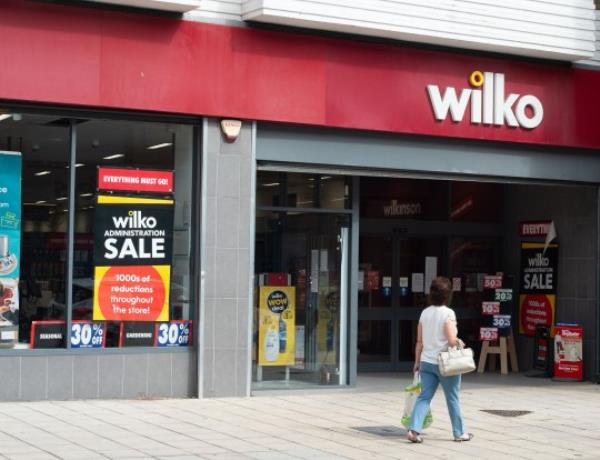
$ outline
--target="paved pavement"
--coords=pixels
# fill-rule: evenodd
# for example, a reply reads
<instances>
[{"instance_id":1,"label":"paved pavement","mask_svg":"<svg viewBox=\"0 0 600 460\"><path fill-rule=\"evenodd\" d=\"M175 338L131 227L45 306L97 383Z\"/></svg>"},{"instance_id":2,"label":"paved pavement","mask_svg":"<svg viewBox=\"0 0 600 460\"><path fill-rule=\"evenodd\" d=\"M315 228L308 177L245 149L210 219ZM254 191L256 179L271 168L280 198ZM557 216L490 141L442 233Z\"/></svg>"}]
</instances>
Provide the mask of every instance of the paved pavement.
<instances>
[{"instance_id":1,"label":"paved pavement","mask_svg":"<svg viewBox=\"0 0 600 460\"><path fill-rule=\"evenodd\" d=\"M469 375L463 385L463 410L469 430L477 436L469 443L451 442L450 426L441 389L433 403L434 422L421 445L406 443L399 421L404 399L400 389L408 382L408 375L381 375L362 376L358 388L343 390L324 389L320 391L262 392L255 397L211 400L123 400L11 403L0 403L0 458L36 460L41 459L156 459L358 459L558 459L600 459L600 385L552 382L544 379L529 379L521 376ZM486 409L532 411L517 417L505 417L482 412Z\"/></svg>"}]
</instances>

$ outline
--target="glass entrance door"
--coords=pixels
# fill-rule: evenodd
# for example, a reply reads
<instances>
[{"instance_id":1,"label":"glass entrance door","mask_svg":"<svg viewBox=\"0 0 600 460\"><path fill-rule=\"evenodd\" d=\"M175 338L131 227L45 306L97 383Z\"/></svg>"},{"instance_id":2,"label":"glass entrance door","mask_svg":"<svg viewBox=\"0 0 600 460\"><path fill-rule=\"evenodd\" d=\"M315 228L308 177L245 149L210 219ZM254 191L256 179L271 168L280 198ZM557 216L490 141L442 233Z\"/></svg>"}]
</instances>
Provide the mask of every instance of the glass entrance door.
<instances>
[{"instance_id":1,"label":"glass entrance door","mask_svg":"<svg viewBox=\"0 0 600 460\"><path fill-rule=\"evenodd\" d=\"M421 311L426 305L426 286L430 281L430 277L445 269L439 265L445 261L442 256L446 251L446 238L434 236L420 237L410 237L397 230L390 233L368 233L361 235L359 246L359 304L358 327L358 366L361 371L375 370L379 371L408 370L413 365L417 325Z\"/></svg>"}]
</instances>

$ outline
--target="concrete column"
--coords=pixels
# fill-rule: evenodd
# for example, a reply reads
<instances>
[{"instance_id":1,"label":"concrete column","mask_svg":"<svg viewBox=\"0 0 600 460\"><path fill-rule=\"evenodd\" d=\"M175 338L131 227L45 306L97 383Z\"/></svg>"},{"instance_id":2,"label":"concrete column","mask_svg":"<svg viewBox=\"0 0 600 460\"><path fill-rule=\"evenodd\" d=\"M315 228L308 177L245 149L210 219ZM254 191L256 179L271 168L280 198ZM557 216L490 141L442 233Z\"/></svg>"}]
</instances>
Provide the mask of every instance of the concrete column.
<instances>
[{"instance_id":1,"label":"concrete column","mask_svg":"<svg viewBox=\"0 0 600 460\"><path fill-rule=\"evenodd\" d=\"M208 118L203 125L203 199L202 226L203 230L201 264L204 277L201 296L200 341L200 397L246 396L250 394L251 299L253 269L255 168L253 132L253 124L244 122L239 139L229 144L222 136L218 120Z\"/></svg>"}]
</instances>

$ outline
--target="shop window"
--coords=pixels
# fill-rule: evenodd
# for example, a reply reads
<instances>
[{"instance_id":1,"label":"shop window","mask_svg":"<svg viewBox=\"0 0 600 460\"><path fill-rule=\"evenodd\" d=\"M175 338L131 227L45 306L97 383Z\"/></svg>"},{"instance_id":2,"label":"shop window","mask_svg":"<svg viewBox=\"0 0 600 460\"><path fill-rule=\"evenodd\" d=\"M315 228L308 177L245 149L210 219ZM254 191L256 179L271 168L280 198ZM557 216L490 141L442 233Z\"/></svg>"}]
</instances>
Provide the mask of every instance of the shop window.
<instances>
[{"instance_id":1,"label":"shop window","mask_svg":"<svg viewBox=\"0 0 600 460\"><path fill-rule=\"evenodd\" d=\"M2 244L16 235L21 239L19 266L21 277L0 273L0 295L3 303L0 329L3 346L26 348L55 348L59 347L92 348L136 346L189 346L194 325L191 265L192 237L193 125L51 116L5 111L11 115L0 122L0 150L20 152L22 171L2 175L2 187L22 180L22 199L12 207L22 212L19 232L10 234L3 218L0 224L0 249L5 246L4 256L18 255L19 243ZM0 153L0 161L9 162L10 155ZM75 182L70 184L71 163L74 167ZM9 201L0 196L2 208ZM71 151L72 134L77 141ZM69 250L72 241L72 258Z\"/></svg>"},{"instance_id":2,"label":"shop window","mask_svg":"<svg viewBox=\"0 0 600 460\"><path fill-rule=\"evenodd\" d=\"M60 118L40 115L5 112L0 117L0 169L2 194L0 198L0 241L3 251L0 278L0 296L2 300L0 319L0 343L5 346L27 347L30 340L32 324L51 321L64 321L66 314L67 225L69 220L68 193L69 130ZM53 345L64 346L64 341L58 341Z\"/></svg>"},{"instance_id":3,"label":"shop window","mask_svg":"<svg viewBox=\"0 0 600 460\"><path fill-rule=\"evenodd\" d=\"M348 287L347 261L349 234L349 215L343 214L288 211L272 212L258 210L257 215L255 257L255 294L253 366L254 389L275 388L279 385L330 385L343 384L345 380L345 335L344 322L347 317L347 301L344 301Z\"/></svg>"}]
</instances>

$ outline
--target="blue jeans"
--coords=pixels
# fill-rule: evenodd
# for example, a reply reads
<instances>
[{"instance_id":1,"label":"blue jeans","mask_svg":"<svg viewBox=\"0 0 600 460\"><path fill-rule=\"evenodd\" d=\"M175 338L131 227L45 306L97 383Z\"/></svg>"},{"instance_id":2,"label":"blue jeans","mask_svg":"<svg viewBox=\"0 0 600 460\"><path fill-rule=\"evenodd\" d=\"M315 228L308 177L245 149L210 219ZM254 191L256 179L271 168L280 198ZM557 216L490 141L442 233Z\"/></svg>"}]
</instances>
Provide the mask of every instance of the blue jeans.
<instances>
[{"instance_id":1,"label":"blue jeans","mask_svg":"<svg viewBox=\"0 0 600 460\"><path fill-rule=\"evenodd\" d=\"M444 392L451 421L454 438L465 433L460 408L460 404L459 395L460 391L461 375L455 376L444 377L440 375L438 366L433 364L421 361L420 366L420 373L422 390L416 401L411 418L410 430L420 433L422 431L424 420L430 409L430 403L434 396L439 384L441 384Z\"/></svg>"}]
</instances>

